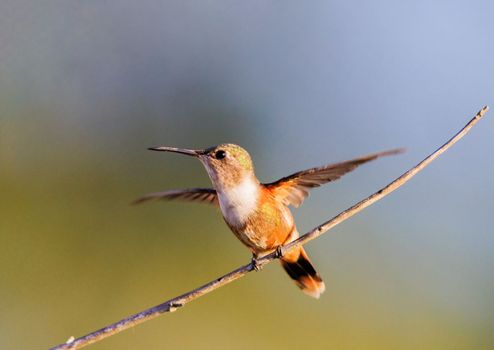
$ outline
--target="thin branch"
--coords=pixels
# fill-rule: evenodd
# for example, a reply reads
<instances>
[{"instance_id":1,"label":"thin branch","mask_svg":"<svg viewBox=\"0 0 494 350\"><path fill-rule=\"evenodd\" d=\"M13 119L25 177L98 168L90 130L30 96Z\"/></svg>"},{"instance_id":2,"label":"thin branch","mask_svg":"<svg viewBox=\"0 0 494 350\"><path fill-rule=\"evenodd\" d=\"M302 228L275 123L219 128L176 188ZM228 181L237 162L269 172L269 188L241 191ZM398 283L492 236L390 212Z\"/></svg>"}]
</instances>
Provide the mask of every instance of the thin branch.
<instances>
[{"instance_id":1,"label":"thin branch","mask_svg":"<svg viewBox=\"0 0 494 350\"><path fill-rule=\"evenodd\" d=\"M186 304L216 289L242 277L255 269L252 264L247 264L198 288L143 311L86 335L76 339L72 337L65 343L54 347L50 350L73 349L78 349L96 342L156 317L164 313L174 311ZM257 260L257 266L261 267L278 258L282 254L297 246L302 245L316 238L340 223L344 221L385 196L404 184L459 140L482 118L489 108L485 105L469 123L447 142L417 165L377 192L366 198L300 237L296 240L282 247L282 249L271 253Z\"/></svg>"}]
</instances>

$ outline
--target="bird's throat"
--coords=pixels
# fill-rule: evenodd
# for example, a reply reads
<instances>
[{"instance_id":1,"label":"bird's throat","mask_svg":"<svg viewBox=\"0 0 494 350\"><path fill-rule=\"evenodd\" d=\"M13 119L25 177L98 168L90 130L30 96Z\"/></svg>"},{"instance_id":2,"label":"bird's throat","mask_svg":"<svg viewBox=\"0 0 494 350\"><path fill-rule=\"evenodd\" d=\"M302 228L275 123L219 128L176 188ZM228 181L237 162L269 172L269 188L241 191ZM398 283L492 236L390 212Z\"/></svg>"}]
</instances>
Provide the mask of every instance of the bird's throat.
<instances>
[{"instance_id":1,"label":"bird's throat","mask_svg":"<svg viewBox=\"0 0 494 350\"><path fill-rule=\"evenodd\" d=\"M221 210L226 221L233 226L242 226L247 220L256 210L261 190L259 182L254 178L250 176L246 176L235 185L222 188L217 188L220 206Z\"/></svg>"}]
</instances>

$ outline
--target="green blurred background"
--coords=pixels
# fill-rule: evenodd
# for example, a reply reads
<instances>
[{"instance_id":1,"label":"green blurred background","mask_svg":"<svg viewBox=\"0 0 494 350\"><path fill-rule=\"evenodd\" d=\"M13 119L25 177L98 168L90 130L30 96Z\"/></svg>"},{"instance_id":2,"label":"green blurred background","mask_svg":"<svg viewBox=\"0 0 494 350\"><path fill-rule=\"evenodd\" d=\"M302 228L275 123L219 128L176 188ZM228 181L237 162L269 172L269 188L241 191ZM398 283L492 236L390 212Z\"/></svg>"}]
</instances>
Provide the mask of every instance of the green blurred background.
<instances>
[{"instance_id":1,"label":"green blurred background","mask_svg":"<svg viewBox=\"0 0 494 350\"><path fill-rule=\"evenodd\" d=\"M217 209L198 204L162 202L133 207L128 204L141 194L166 189L210 185L206 173L197 161L176 155L148 152L146 147L160 145L200 148L224 142L236 142L251 151L260 180L268 182L302 169L394 147L408 147L408 153L368 164L336 183L317 189L295 214L301 233L306 231L381 187L428 154L466 123L483 104L493 104L494 83L492 1L486 1L160 1L59 1L1 0L0 7L0 349L43 349L96 329L189 290L249 261L249 252L230 234ZM491 225L494 167L492 159L494 119L492 112L468 136L406 186L306 247L326 282L327 291L318 302L301 293L276 263L198 300L174 314L169 314L93 345L93 349L323 349L494 349L494 239Z\"/></svg>"}]
</instances>

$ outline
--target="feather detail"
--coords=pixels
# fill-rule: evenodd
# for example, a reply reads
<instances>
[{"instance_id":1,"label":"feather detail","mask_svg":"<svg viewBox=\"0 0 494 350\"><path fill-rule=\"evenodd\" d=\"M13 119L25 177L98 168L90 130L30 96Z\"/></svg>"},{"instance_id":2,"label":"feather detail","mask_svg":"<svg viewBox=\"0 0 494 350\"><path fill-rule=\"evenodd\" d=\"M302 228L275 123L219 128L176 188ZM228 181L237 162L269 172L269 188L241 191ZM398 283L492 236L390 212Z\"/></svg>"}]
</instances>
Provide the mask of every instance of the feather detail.
<instances>
[{"instance_id":1,"label":"feather detail","mask_svg":"<svg viewBox=\"0 0 494 350\"><path fill-rule=\"evenodd\" d=\"M248 219L257 209L258 199L260 195L259 190L259 184L257 180L252 177L247 176L236 185L219 190L219 202L221 210L225 219L230 225L237 226L243 226Z\"/></svg>"},{"instance_id":2,"label":"feather detail","mask_svg":"<svg viewBox=\"0 0 494 350\"><path fill-rule=\"evenodd\" d=\"M318 299L325 290L325 285L322 279L314 267L303 248L299 248L301 249L290 252L290 256L284 256L281 260L282 266L300 289L306 294L314 298Z\"/></svg>"},{"instance_id":3,"label":"feather detail","mask_svg":"<svg viewBox=\"0 0 494 350\"><path fill-rule=\"evenodd\" d=\"M305 198L308 197L310 189L338 179L345 174L353 170L362 164L376 159L380 157L402 153L403 149L392 150L371 154L350 160L346 161L313 168L297 172L272 183L264 184L265 188L270 190L276 198L280 200L286 205L292 205L296 207L300 206Z\"/></svg>"},{"instance_id":4,"label":"feather detail","mask_svg":"<svg viewBox=\"0 0 494 350\"><path fill-rule=\"evenodd\" d=\"M214 189L206 188L191 188L193 189L170 190L152 193L147 194L135 200L132 204L140 204L140 203L152 200L171 200L176 199L188 201L208 203L218 205L218 199L216 191Z\"/></svg>"}]
</instances>

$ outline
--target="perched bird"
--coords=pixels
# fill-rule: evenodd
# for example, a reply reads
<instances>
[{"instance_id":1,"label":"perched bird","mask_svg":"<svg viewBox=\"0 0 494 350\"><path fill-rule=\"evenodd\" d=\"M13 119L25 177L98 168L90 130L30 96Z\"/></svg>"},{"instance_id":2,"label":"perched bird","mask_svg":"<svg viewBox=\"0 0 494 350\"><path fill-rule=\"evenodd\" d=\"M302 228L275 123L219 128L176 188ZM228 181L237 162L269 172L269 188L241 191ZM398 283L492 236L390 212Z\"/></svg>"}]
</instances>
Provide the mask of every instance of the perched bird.
<instances>
[{"instance_id":1,"label":"perched bird","mask_svg":"<svg viewBox=\"0 0 494 350\"><path fill-rule=\"evenodd\" d=\"M149 150L180 153L198 158L204 166L212 182L214 188L196 188L165 191L147 194L133 202L138 203L154 199L178 199L209 203L219 206L226 223L240 241L250 249L253 255L253 263L255 267L256 259L300 237L288 205L298 207L309 194L310 189L335 180L362 164L380 157L400 153L402 149L397 149L368 155L355 159L300 171L271 183L260 183L255 174L252 160L248 152L240 146L233 144L221 144L204 150L193 150L170 147L154 147ZM325 291L325 285L307 255L303 247L298 247L287 252L280 258L282 266L302 291L312 297L317 298Z\"/></svg>"}]
</instances>

